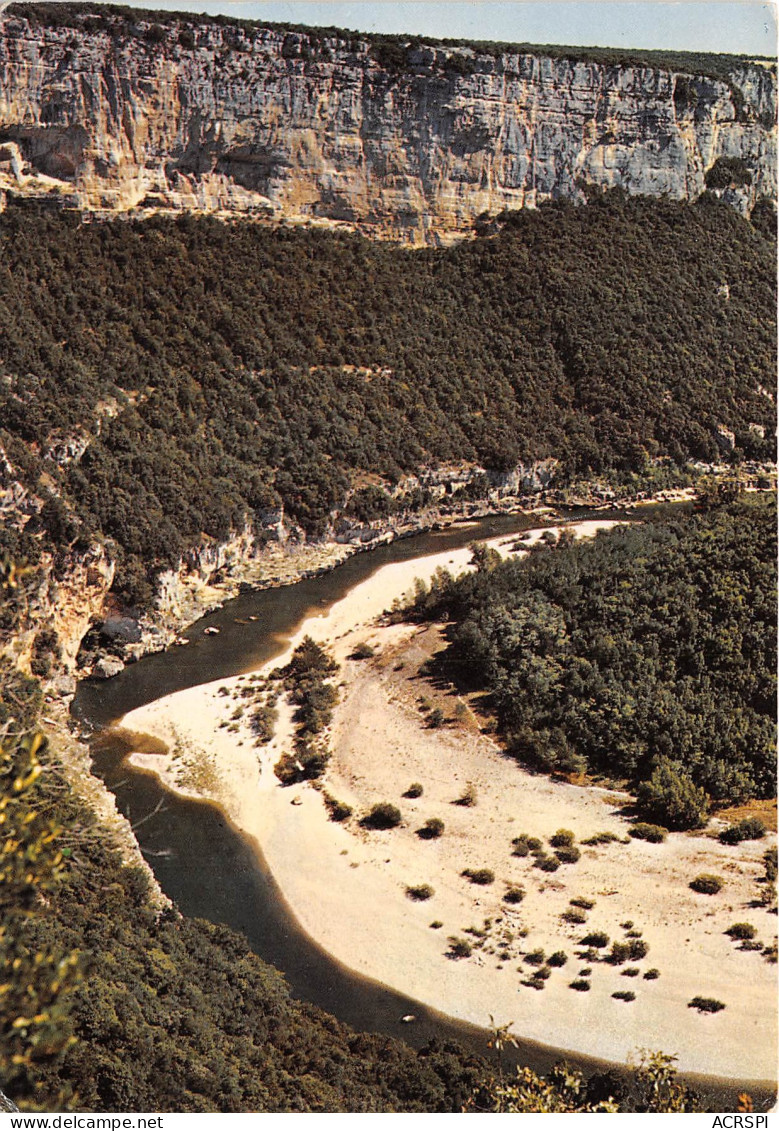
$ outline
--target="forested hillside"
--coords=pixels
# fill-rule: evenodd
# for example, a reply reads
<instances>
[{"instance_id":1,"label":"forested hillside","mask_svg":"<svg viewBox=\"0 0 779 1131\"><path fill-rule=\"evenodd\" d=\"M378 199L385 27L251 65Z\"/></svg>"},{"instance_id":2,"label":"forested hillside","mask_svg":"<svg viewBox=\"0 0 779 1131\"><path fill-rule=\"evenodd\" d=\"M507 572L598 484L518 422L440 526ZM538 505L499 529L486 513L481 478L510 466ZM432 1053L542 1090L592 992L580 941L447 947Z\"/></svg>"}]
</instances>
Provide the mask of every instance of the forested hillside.
<instances>
[{"instance_id":1,"label":"forested hillside","mask_svg":"<svg viewBox=\"0 0 779 1131\"><path fill-rule=\"evenodd\" d=\"M610 194L585 207L550 206L506 216L495 233L446 251L411 251L345 234L222 224L208 218L82 225L78 218L9 206L0 218L0 441L15 474L48 503L27 531L46 530L55 545L98 534L115 540L121 557L120 592L143 603L151 598L148 580L206 534L218 539L280 505L313 536L322 533L358 476L369 471L391 488L406 473L444 461L472 461L497 470L549 455L561 461L559 477L639 471L652 459L773 457L775 346L775 242L771 205L758 206L750 223L711 199L687 206ZM720 424L735 435L733 451L718 433Z\"/></svg>"},{"instance_id":2,"label":"forested hillside","mask_svg":"<svg viewBox=\"0 0 779 1131\"><path fill-rule=\"evenodd\" d=\"M730 504L693 518L616 528L590 542L566 545L502 563L480 553L478 572L455 581L445 575L416 599L413 614L420 618L451 620L447 668L489 692L508 750L519 760L544 770L585 771L631 782L647 815L671 827L694 827L704 818L709 800L722 803L774 796L776 776L776 504L762 500Z\"/></svg>"}]
</instances>

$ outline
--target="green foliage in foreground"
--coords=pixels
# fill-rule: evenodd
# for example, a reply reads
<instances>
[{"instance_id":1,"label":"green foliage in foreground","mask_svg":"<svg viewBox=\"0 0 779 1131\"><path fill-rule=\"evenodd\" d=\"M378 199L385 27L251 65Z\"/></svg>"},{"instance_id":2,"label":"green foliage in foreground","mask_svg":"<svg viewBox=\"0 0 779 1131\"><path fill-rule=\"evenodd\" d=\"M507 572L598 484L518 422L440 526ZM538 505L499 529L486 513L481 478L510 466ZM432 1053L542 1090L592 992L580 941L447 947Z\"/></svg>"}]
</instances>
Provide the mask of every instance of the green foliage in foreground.
<instances>
[{"instance_id":1,"label":"green foliage in foreground","mask_svg":"<svg viewBox=\"0 0 779 1131\"><path fill-rule=\"evenodd\" d=\"M72 216L42 214L12 203L0 217L0 443L25 484L48 500L36 524L57 549L97 533L115 540L121 557L118 589L128 600L149 603L151 578L206 535L221 540L247 520L259 527L283 502L286 514L316 536L324 531L335 509L361 520L425 504L421 488L393 497L377 486L348 494L359 473L370 472L391 485L429 463L476 461L497 474L523 461L555 456L560 478L643 473L653 457L719 459L718 424L735 432L735 458L772 458L774 404L758 388L772 389L775 372L775 237L759 208L748 223L727 206L707 201L691 206L610 194L584 207L552 205L504 216L499 234L443 250L410 250L349 235L220 223L207 217L82 225Z\"/></svg>"},{"instance_id":2,"label":"green foliage in foreground","mask_svg":"<svg viewBox=\"0 0 779 1131\"><path fill-rule=\"evenodd\" d=\"M445 663L460 677L490 692L508 748L516 757L544 769L597 771L633 782L648 813L671 827L688 827L702 820L707 796L721 802L775 795L775 606L776 514L775 501L739 502L689 519L613 529L593 540L541 552L454 580L441 574L430 590L418 594L411 616L453 620ZM652 827L645 823L630 829L635 836Z\"/></svg>"}]
</instances>

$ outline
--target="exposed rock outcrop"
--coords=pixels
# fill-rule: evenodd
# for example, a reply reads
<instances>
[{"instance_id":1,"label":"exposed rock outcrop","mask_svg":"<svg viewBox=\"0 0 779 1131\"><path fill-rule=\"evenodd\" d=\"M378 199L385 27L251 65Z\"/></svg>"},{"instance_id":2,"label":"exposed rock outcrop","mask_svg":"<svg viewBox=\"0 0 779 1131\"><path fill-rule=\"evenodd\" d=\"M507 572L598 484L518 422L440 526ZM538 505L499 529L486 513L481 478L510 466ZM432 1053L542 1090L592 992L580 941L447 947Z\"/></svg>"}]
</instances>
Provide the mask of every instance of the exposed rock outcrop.
<instances>
[{"instance_id":1,"label":"exposed rock outcrop","mask_svg":"<svg viewBox=\"0 0 779 1131\"><path fill-rule=\"evenodd\" d=\"M743 161L743 174L717 190L746 212L758 197L776 192L776 77L773 69L756 63L736 69L727 81L639 66L611 66L527 53L496 55L422 45L407 51L401 72L381 66L366 39L315 36L259 26L130 22L115 13L91 17L78 28L33 26L9 10L0 22L0 188L99 213L141 210L179 209L353 225L371 234L418 243L445 242L471 230L476 216L559 198L581 199L587 186L691 200L704 192L707 171L724 158Z\"/></svg>"}]
</instances>

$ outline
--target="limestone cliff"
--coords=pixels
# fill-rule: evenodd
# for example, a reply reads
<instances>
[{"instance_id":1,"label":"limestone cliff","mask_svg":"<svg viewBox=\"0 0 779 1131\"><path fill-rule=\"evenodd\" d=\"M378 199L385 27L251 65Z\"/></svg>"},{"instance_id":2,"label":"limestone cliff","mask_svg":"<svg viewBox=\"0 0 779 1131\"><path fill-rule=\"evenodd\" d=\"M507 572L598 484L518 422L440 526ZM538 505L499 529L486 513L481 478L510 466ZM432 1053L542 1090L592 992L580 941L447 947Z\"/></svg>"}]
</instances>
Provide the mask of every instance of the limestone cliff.
<instances>
[{"instance_id":1,"label":"limestone cliff","mask_svg":"<svg viewBox=\"0 0 779 1131\"><path fill-rule=\"evenodd\" d=\"M706 174L720 159L735 159L741 173L717 186L743 211L776 189L776 68L746 63L721 80L644 66L612 66L533 53L476 54L470 49L420 45L407 49L401 69L381 65L368 40L244 25L168 21L163 25L112 14L73 17L74 26L34 26L10 9L0 21L0 189L41 196L98 213L140 209L188 209L356 226L370 234L417 243L444 242L470 230L476 216L559 198L581 199L586 186L693 200L704 190Z\"/></svg>"}]
</instances>

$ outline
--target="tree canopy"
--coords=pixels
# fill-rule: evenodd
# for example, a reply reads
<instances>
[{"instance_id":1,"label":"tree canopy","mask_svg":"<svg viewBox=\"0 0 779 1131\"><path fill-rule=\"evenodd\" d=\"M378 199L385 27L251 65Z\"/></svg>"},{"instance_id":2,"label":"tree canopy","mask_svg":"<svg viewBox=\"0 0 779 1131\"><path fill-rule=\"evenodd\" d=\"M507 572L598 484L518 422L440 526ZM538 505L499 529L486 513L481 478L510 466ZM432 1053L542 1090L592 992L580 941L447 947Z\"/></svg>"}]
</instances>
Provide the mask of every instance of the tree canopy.
<instances>
[{"instance_id":1,"label":"tree canopy","mask_svg":"<svg viewBox=\"0 0 779 1131\"><path fill-rule=\"evenodd\" d=\"M77 218L11 205L0 217L0 442L17 475L47 502L34 524L54 545L99 534L114 539L121 556L119 588L129 599L150 600L149 579L206 536L221 540L248 521L257 527L280 505L312 535L321 534L338 510L362 518L420 504L419 492L388 497L404 474L449 461L477 462L498 472L546 456L560 460L559 477L640 473L654 457L720 459L724 450L720 425L734 434L732 458L771 458L775 416L771 396L775 370L775 241L770 225L743 220L725 205L709 202L688 206L611 194L584 207L555 205L504 216L497 234L441 251L413 251L344 234L221 223L210 218L81 224ZM348 494L368 472L384 486Z\"/></svg>"},{"instance_id":2,"label":"tree canopy","mask_svg":"<svg viewBox=\"0 0 779 1131\"><path fill-rule=\"evenodd\" d=\"M508 749L519 759L543 769L600 773L632 783L647 814L674 828L696 826L704 817L709 800L725 804L774 795L776 772L775 737L776 709L776 500L738 501L686 519L617 527L593 540L546 549L454 580L445 575L416 598L412 616L451 620L446 663L462 678L489 691Z\"/></svg>"}]
</instances>

